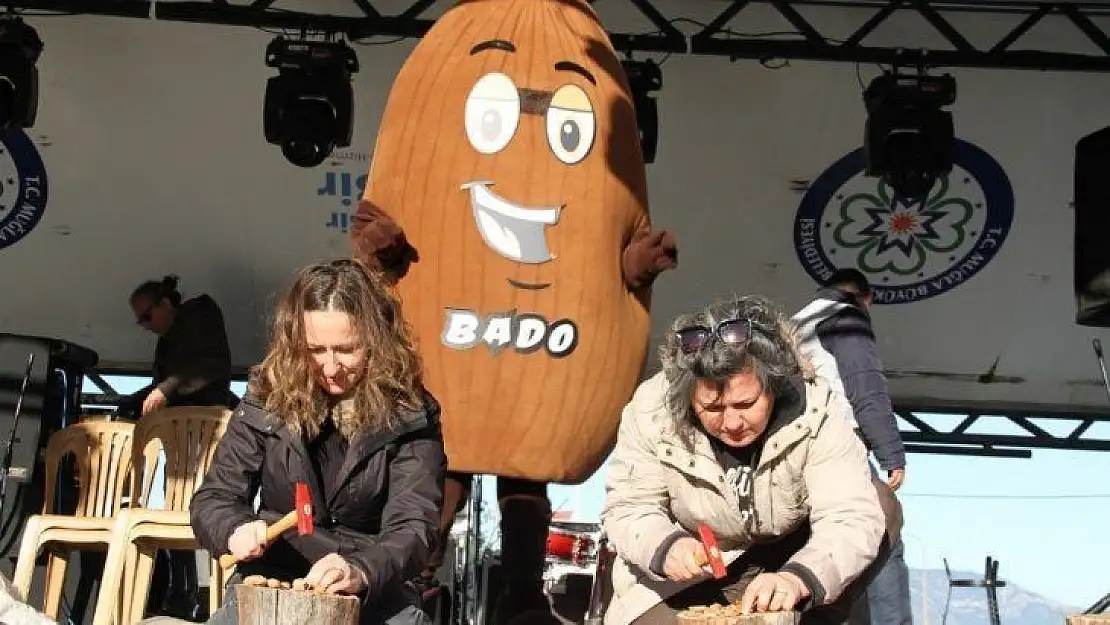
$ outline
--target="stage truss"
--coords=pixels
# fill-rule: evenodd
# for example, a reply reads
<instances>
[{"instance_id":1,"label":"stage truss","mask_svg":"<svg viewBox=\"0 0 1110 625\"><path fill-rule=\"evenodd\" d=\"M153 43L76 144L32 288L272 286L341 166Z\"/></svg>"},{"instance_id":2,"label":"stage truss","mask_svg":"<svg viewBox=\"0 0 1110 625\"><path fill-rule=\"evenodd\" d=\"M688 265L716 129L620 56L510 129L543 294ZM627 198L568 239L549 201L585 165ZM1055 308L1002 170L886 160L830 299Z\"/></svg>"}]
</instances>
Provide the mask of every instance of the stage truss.
<instances>
[{"instance_id":1,"label":"stage truss","mask_svg":"<svg viewBox=\"0 0 1110 625\"><path fill-rule=\"evenodd\" d=\"M614 47L624 52L657 52L765 60L794 59L860 63L911 63L920 58L933 67L970 67L1102 72L1110 71L1110 38L1096 22L1110 18L1110 2L999 0L807 0L798 2L783 0L685 0L682 15L667 15L650 0L597 0L593 3L602 15L615 4L632 5L653 27L645 32L610 32ZM445 9L453 0L412 0L408 7L390 14L378 9L382 0L350 0L351 12L344 14L313 13L284 7L281 1L263 0L234 4L228 0L24 0L7 3L14 10L38 13L95 15L295 30L305 28L345 33L356 40L377 36L421 38L434 21L426 15L433 9ZM868 39L885 20L902 11L919 14L951 47L924 51L925 42L907 40L894 47L868 44ZM1081 54L1059 50L1015 50L1018 40L1040 22L1060 19L1074 26L1076 37L1090 43L1091 53ZM989 47L973 45L965 33L967 15L1004 15L1016 25ZM754 4L768 5L794 27L790 37L746 35L745 21L753 14L742 10ZM859 17L858 28L844 39L833 39L816 19L803 17L799 9L834 6ZM689 11L695 9L716 15L693 30L677 27L691 22Z\"/></svg>"},{"instance_id":2,"label":"stage truss","mask_svg":"<svg viewBox=\"0 0 1110 625\"><path fill-rule=\"evenodd\" d=\"M1032 407L969 411L953 405L939 405L929 406L917 401L914 408L896 407L902 438L908 452L936 454L1020 458L1030 458L1034 449L1047 449L1081 451L1110 451L1110 412L1080 411L1067 411L1059 407ZM92 387L99 391L82 393L81 402L86 413L111 412L121 397L105 377L114 375L147 377L136 372L93 372L86 375L86 390ZM246 380L241 371L234 376L239 381Z\"/></svg>"},{"instance_id":3,"label":"stage truss","mask_svg":"<svg viewBox=\"0 0 1110 625\"><path fill-rule=\"evenodd\" d=\"M1078 451L1110 451L1110 414L1103 413L1067 411L1058 407L967 411L944 407L895 410L896 414L908 427L899 427L908 453L920 453L1018 458L1030 458L1035 449L1048 449Z\"/></svg>"}]
</instances>

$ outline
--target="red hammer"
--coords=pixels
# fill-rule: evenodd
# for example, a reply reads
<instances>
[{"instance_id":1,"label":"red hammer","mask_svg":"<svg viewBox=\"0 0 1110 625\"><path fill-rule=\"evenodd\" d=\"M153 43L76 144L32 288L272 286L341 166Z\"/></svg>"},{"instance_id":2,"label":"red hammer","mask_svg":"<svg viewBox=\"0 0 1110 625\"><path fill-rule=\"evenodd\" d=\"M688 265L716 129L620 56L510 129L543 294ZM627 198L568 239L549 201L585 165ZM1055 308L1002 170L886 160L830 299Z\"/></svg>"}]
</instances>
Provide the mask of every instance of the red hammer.
<instances>
[{"instance_id":1,"label":"red hammer","mask_svg":"<svg viewBox=\"0 0 1110 625\"><path fill-rule=\"evenodd\" d=\"M264 545L270 543L295 526L297 530L297 536L309 535L314 531L313 518L313 508L307 484L298 482L295 489L295 504L294 509L276 522L266 527ZM238 562L234 555L228 553L220 556L219 563L223 569L228 569Z\"/></svg>"},{"instance_id":2,"label":"red hammer","mask_svg":"<svg viewBox=\"0 0 1110 625\"><path fill-rule=\"evenodd\" d=\"M709 564L713 571L714 578L720 579L726 576L727 570L724 564L722 554L720 550L715 535L707 524L701 523L698 528L702 543L705 548L706 554L708 561L699 561L699 565ZM696 558L698 560L702 558Z\"/></svg>"}]
</instances>

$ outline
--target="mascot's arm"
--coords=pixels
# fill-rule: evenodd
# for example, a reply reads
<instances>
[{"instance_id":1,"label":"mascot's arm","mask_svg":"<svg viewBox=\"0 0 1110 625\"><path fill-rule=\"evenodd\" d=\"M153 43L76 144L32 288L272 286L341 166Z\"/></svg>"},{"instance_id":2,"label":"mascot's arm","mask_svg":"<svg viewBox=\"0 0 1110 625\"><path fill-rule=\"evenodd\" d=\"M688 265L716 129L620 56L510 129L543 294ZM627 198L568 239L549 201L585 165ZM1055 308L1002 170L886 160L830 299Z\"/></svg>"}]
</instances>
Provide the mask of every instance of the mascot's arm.
<instances>
[{"instance_id":1,"label":"mascot's arm","mask_svg":"<svg viewBox=\"0 0 1110 625\"><path fill-rule=\"evenodd\" d=\"M657 276L663 271L677 267L677 249L674 235L668 230L660 230L652 231L649 223L644 223L641 227L637 228L622 254L622 273L628 288L633 291L638 291L651 286Z\"/></svg>"},{"instance_id":2,"label":"mascot's arm","mask_svg":"<svg viewBox=\"0 0 1110 625\"><path fill-rule=\"evenodd\" d=\"M403 231L385 211L363 198L353 219L352 236L352 245L354 257L367 265L385 271L394 281L404 276L410 264L418 260L417 252L408 241Z\"/></svg>"}]
</instances>

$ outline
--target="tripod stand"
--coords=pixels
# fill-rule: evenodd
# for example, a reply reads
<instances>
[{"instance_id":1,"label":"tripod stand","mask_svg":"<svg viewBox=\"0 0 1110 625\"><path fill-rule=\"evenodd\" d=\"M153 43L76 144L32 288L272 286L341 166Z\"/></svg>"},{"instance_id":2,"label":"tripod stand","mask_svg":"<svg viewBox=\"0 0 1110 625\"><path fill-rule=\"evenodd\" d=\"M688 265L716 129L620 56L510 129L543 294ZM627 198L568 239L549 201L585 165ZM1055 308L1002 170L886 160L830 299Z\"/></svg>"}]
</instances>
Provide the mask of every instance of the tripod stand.
<instances>
[{"instance_id":1,"label":"tripod stand","mask_svg":"<svg viewBox=\"0 0 1110 625\"><path fill-rule=\"evenodd\" d=\"M18 426L24 399L32 372L34 361L34 353L29 353L25 374L22 380L19 394L14 411L11 432L6 443L3 458L0 462L0 510L2 510L7 494L8 477L10 472Z\"/></svg>"}]
</instances>

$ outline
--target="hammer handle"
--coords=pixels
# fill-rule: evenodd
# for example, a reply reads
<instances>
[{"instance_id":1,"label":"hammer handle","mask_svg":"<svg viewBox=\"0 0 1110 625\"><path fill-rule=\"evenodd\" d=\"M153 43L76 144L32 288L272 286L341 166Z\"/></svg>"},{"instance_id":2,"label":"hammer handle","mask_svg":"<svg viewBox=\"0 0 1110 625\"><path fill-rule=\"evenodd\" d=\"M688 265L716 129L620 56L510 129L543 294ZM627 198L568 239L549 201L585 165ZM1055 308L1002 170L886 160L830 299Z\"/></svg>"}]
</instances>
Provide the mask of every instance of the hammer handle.
<instances>
[{"instance_id":1,"label":"hammer handle","mask_svg":"<svg viewBox=\"0 0 1110 625\"><path fill-rule=\"evenodd\" d=\"M278 538L285 532L292 529L298 525L298 514L295 509L271 525L267 526L265 533L265 543L269 544ZM224 569L228 569L235 565L238 561L233 554L228 553L220 556L219 561L220 566Z\"/></svg>"}]
</instances>

